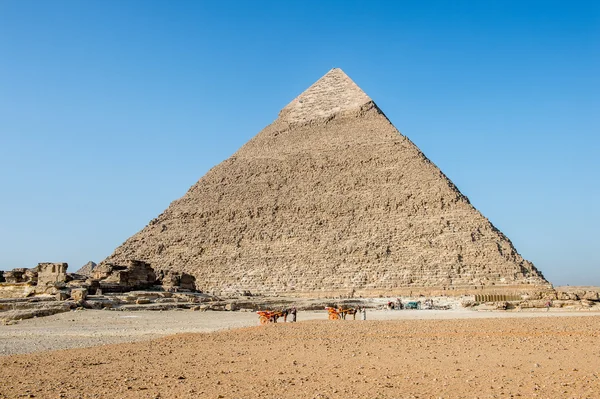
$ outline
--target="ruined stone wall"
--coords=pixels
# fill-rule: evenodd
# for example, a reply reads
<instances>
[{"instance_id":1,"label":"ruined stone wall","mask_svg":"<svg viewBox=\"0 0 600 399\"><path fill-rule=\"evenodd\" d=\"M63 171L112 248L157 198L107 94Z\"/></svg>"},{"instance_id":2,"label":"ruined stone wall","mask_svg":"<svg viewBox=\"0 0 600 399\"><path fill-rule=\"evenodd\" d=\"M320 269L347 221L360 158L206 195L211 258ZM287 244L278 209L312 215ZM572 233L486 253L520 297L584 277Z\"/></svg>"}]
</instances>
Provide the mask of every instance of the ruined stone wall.
<instances>
[{"instance_id":1,"label":"ruined stone wall","mask_svg":"<svg viewBox=\"0 0 600 399\"><path fill-rule=\"evenodd\" d=\"M92 272L91 277L96 280L104 280L108 278L112 275L114 271L119 269L124 270L127 268L124 266L120 266L120 267L108 262L106 262L97 266Z\"/></svg>"},{"instance_id":2,"label":"ruined stone wall","mask_svg":"<svg viewBox=\"0 0 600 399\"><path fill-rule=\"evenodd\" d=\"M169 270L170 271L163 271L159 273L158 278L162 286L166 290L170 290L181 289L193 291L196 290L196 286L195 277L189 274L185 273L177 272Z\"/></svg>"},{"instance_id":3,"label":"ruined stone wall","mask_svg":"<svg viewBox=\"0 0 600 399\"><path fill-rule=\"evenodd\" d=\"M38 275L37 268L32 269L22 268L16 268L9 271L4 271L4 278L6 283L13 284L25 283L30 284L36 284L38 279Z\"/></svg>"},{"instance_id":4,"label":"ruined stone wall","mask_svg":"<svg viewBox=\"0 0 600 399\"><path fill-rule=\"evenodd\" d=\"M156 276L154 271L150 264L142 261L134 260L129 259L117 264L106 262L99 265L92 271L92 278L100 281L102 289L113 288L112 291L121 291L131 289L145 288L154 285L156 281Z\"/></svg>"},{"instance_id":5,"label":"ruined stone wall","mask_svg":"<svg viewBox=\"0 0 600 399\"><path fill-rule=\"evenodd\" d=\"M38 286L53 286L61 283L65 283L67 279L67 275L66 272L68 268L68 263L39 263L37 267L38 282Z\"/></svg>"}]
</instances>

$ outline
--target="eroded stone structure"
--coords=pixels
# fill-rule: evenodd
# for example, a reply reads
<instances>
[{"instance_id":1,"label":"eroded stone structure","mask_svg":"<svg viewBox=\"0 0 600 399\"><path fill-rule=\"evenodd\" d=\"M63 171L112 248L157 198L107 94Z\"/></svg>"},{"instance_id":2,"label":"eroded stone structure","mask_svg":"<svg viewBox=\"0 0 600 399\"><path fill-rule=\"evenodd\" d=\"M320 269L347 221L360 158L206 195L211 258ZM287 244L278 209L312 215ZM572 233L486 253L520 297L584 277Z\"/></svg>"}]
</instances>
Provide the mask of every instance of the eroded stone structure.
<instances>
[{"instance_id":1,"label":"eroded stone structure","mask_svg":"<svg viewBox=\"0 0 600 399\"><path fill-rule=\"evenodd\" d=\"M196 290L196 284L195 277L189 274L185 273L170 271L163 271L159 273L159 279L161 282L164 289L169 291L182 289L192 291Z\"/></svg>"},{"instance_id":2,"label":"eroded stone structure","mask_svg":"<svg viewBox=\"0 0 600 399\"><path fill-rule=\"evenodd\" d=\"M39 263L37 267L37 286L54 286L63 283L67 282L67 273L68 263Z\"/></svg>"},{"instance_id":3,"label":"eroded stone structure","mask_svg":"<svg viewBox=\"0 0 600 399\"><path fill-rule=\"evenodd\" d=\"M67 273L68 263L40 263L33 269L19 268L3 273L7 280L0 282L0 298L22 298L35 295L48 294L55 296L55 298L76 297L78 301L84 300L87 294L96 295L103 293L120 292L124 293L134 290L145 289L179 291L196 291L195 278L189 274L172 272L166 273L162 272L157 276L150 264L142 261L130 260L121 265L105 263L93 268L92 275L88 277L75 273ZM78 293L82 290L86 291L84 297Z\"/></svg>"},{"instance_id":4,"label":"eroded stone structure","mask_svg":"<svg viewBox=\"0 0 600 399\"><path fill-rule=\"evenodd\" d=\"M38 274L38 267L30 269L26 268L16 268L10 271L6 271L3 273L4 281L0 283L0 298L22 298L31 296L36 294L37 290Z\"/></svg>"},{"instance_id":5,"label":"eroded stone structure","mask_svg":"<svg viewBox=\"0 0 600 399\"><path fill-rule=\"evenodd\" d=\"M38 276L37 269L16 268L12 270L4 272L5 282L11 284L17 284L21 283L36 284Z\"/></svg>"},{"instance_id":6,"label":"eroded stone structure","mask_svg":"<svg viewBox=\"0 0 600 399\"><path fill-rule=\"evenodd\" d=\"M148 263L135 260L128 260L122 264L103 263L97 266L92 272L93 280L100 280L100 287L104 292L117 291L127 291L133 289L147 288L156 284L156 275L153 269Z\"/></svg>"},{"instance_id":7,"label":"eroded stone structure","mask_svg":"<svg viewBox=\"0 0 600 399\"><path fill-rule=\"evenodd\" d=\"M356 296L401 295L420 293L460 294L465 293L494 294L520 293L548 289L550 285L532 263L522 258L507 237L491 224L440 170L406 137L395 128L371 99L341 69L333 69L283 109L278 118L227 160L212 169L160 215L118 248L105 262L119 264L135 258L149 263L159 272L187 273L196 277L196 285L201 291L222 293L249 291L253 293L316 296L352 295Z\"/></svg>"}]
</instances>

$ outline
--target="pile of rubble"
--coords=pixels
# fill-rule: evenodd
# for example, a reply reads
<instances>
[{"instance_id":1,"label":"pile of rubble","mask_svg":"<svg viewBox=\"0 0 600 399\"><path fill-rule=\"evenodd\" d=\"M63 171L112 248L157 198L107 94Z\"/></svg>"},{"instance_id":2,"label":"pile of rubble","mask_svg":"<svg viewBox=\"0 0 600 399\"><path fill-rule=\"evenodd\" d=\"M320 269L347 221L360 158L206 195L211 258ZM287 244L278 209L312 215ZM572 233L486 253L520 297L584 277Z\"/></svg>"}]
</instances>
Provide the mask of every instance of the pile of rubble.
<instances>
[{"instance_id":1,"label":"pile of rubble","mask_svg":"<svg viewBox=\"0 0 600 399\"><path fill-rule=\"evenodd\" d=\"M195 291L195 277L184 273L162 272L157 275L152 267L146 262L131 260L122 265L107 263L96 265L91 262L86 265L88 269L86 274L67 273L68 263L40 263L34 268L17 268L10 271L0 272L0 320L13 320L50 315L78 308L102 309L107 308L126 308L131 305L147 305L152 304L161 309L167 309L181 307L181 303L192 304L207 301L215 301L214 297Z\"/></svg>"},{"instance_id":2,"label":"pile of rubble","mask_svg":"<svg viewBox=\"0 0 600 399\"><path fill-rule=\"evenodd\" d=\"M76 288L71 291L71 297L65 297L60 294L54 296L44 295L27 298L20 298L0 299L0 321L5 324L11 321L51 315L72 310L98 309L129 311L136 310L166 310L181 309L204 310L220 310L219 306L225 310L226 304L211 296L200 293L176 293L165 291L133 291L126 293L112 293L100 295L89 295L86 288ZM229 310L236 309L229 304Z\"/></svg>"},{"instance_id":3,"label":"pile of rubble","mask_svg":"<svg viewBox=\"0 0 600 399\"><path fill-rule=\"evenodd\" d=\"M462 302L463 307L470 307L476 310L528 310L543 309L548 310L552 309L573 310L600 310L600 288L593 288L579 289L575 287L571 289L566 289L563 287L534 296L530 296L524 295L521 299L505 300L481 300L476 296Z\"/></svg>"},{"instance_id":4,"label":"pile of rubble","mask_svg":"<svg viewBox=\"0 0 600 399\"><path fill-rule=\"evenodd\" d=\"M24 298L45 294L70 296L73 290L84 288L91 294L97 294L113 292L126 292L135 290L152 288L169 291L177 291L181 290L196 291L195 277L184 273L162 272L157 275L152 267L146 262L135 260L129 260L122 264L103 263L97 266L90 262L94 266L89 268L87 274L67 273L68 263L40 263L34 268L17 268L3 273L0 279L0 298Z\"/></svg>"}]
</instances>

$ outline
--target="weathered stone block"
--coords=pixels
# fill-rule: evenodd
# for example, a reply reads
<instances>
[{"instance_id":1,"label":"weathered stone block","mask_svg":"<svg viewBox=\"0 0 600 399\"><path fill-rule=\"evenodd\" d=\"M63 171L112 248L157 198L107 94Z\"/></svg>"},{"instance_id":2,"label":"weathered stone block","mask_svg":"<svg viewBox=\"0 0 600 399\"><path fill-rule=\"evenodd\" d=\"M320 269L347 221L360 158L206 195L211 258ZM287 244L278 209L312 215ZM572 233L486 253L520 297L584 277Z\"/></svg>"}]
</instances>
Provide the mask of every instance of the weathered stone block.
<instances>
[{"instance_id":1,"label":"weathered stone block","mask_svg":"<svg viewBox=\"0 0 600 399\"><path fill-rule=\"evenodd\" d=\"M83 288L78 288L71 290L71 299L72 299L77 302L85 301L87 297L88 293L87 289Z\"/></svg>"},{"instance_id":2,"label":"weathered stone block","mask_svg":"<svg viewBox=\"0 0 600 399\"><path fill-rule=\"evenodd\" d=\"M105 292L113 291L119 291L123 292L135 289L143 289L153 286L156 282L156 276L154 270L148 263L135 260L127 260L124 265L120 265L109 263L103 263L94 268L92 272L92 278L99 281L102 288Z\"/></svg>"},{"instance_id":3,"label":"weathered stone block","mask_svg":"<svg viewBox=\"0 0 600 399\"><path fill-rule=\"evenodd\" d=\"M37 283L37 272L29 269L23 268L16 268L12 270L4 272L4 276L5 282L10 284L27 283Z\"/></svg>"},{"instance_id":4,"label":"weathered stone block","mask_svg":"<svg viewBox=\"0 0 600 399\"><path fill-rule=\"evenodd\" d=\"M69 294L67 292L63 291L58 291L55 295L56 300L59 301L64 301L68 299L69 298Z\"/></svg>"},{"instance_id":5,"label":"weathered stone block","mask_svg":"<svg viewBox=\"0 0 600 399\"><path fill-rule=\"evenodd\" d=\"M0 283L0 298L25 298L35 294L36 287L28 283L19 283L13 284L6 282L4 283Z\"/></svg>"},{"instance_id":6,"label":"weathered stone block","mask_svg":"<svg viewBox=\"0 0 600 399\"><path fill-rule=\"evenodd\" d=\"M598 301L600 298L600 296L598 292L594 291L586 291L585 295L584 295L583 299L595 301Z\"/></svg>"},{"instance_id":7,"label":"weathered stone block","mask_svg":"<svg viewBox=\"0 0 600 399\"><path fill-rule=\"evenodd\" d=\"M37 267L37 282L38 286L53 286L60 283L65 283L67 279L66 271L68 267L68 263L39 263Z\"/></svg>"},{"instance_id":8,"label":"weathered stone block","mask_svg":"<svg viewBox=\"0 0 600 399\"><path fill-rule=\"evenodd\" d=\"M227 303L229 304L226 304L224 309L227 311L236 311L238 309L236 305L237 304L231 303Z\"/></svg>"}]
</instances>

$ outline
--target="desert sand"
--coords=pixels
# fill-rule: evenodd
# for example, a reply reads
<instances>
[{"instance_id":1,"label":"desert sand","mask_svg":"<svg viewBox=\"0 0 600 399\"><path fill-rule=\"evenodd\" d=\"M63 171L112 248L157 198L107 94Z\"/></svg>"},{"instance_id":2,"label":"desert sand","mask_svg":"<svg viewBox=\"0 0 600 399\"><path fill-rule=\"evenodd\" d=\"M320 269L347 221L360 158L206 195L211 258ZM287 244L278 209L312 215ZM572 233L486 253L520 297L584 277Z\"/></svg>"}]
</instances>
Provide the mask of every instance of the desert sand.
<instances>
[{"instance_id":1,"label":"desert sand","mask_svg":"<svg viewBox=\"0 0 600 399\"><path fill-rule=\"evenodd\" d=\"M21 322L17 326L0 326L0 340L6 353L17 352L16 348L29 348L29 354L0 356L0 398L34 397L45 398L376 398L600 398L600 315L596 312L482 312L455 310L451 311L372 311L368 315L369 320L328 321L323 312L301 312L298 323L282 323L258 326L255 314L236 312L120 312L98 311L74 312ZM59 341L68 342L67 347L135 340L143 341L47 352ZM182 333L148 341L152 337L177 332ZM190 332L220 330L207 333Z\"/></svg>"},{"instance_id":2,"label":"desert sand","mask_svg":"<svg viewBox=\"0 0 600 399\"><path fill-rule=\"evenodd\" d=\"M78 348L116 343L134 342L182 333L208 332L259 325L257 315L252 312L213 312L167 311L163 312L151 311L103 311L87 310L68 312L47 317L24 320L13 326L0 326L0 355L10 355L52 350ZM429 310L424 311L412 310L393 311L369 310L368 320L458 319L489 318L507 318L600 316L599 311L565 311L553 308L549 313L542 309L519 312L514 311L510 312L474 311L463 307L447 311ZM327 320L326 311L304 311L299 313L299 321L314 320Z\"/></svg>"}]
</instances>

